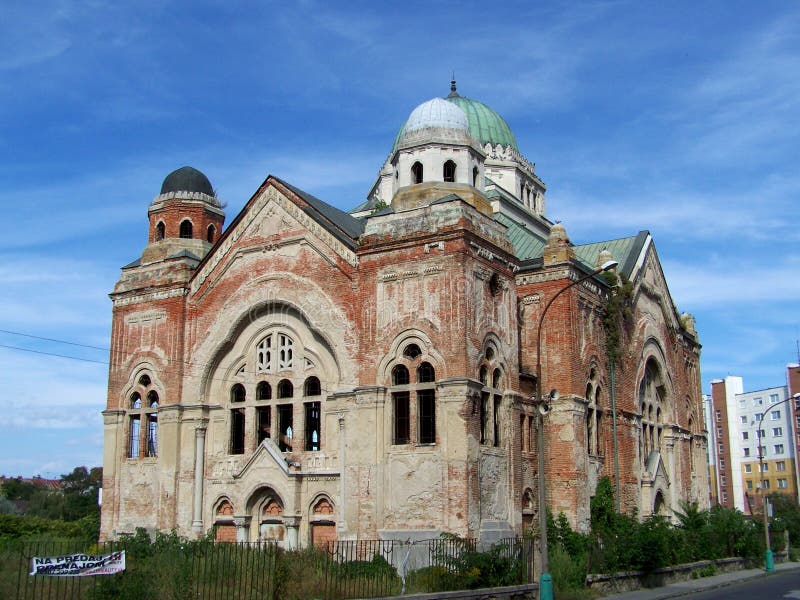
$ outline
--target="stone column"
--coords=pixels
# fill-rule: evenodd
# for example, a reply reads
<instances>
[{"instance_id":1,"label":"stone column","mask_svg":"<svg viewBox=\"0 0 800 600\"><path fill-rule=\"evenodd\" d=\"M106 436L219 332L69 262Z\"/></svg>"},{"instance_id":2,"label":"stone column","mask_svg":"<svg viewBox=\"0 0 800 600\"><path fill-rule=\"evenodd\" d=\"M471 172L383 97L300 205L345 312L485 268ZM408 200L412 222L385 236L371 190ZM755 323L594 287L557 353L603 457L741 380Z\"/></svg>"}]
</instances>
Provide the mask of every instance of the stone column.
<instances>
[{"instance_id":1,"label":"stone column","mask_svg":"<svg viewBox=\"0 0 800 600\"><path fill-rule=\"evenodd\" d=\"M299 548L299 536L300 516L291 516L289 517L284 517L283 522L287 531L287 550L294 550Z\"/></svg>"},{"instance_id":2,"label":"stone column","mask_svg":"<svg viewBox=\"0 0 800 600\"><path fill-rule=\"evenodd\" d=\"M247 515L233 517L236 528L236 543L245 543L250 541L250 524L252 517Z\"/></svg>"},{"instance_id":3,"label":"stone column","mask_svg":"<svg viewBox=\"0 0 800 600\"><path fill-rule=\"evenodd\" d=\"M346 521L345 492L346 487L345 483L346 473L345 450L345 418L341 414L338 419L339 431L339 500L337 508L338 512L337 525L338 533L340 537L343 532L348 530Z\"/></svg>"},{"instance_id":4,"label":"stone column","mask_svg":"<svg viewBox=\"0 0 800 600\"><path fill-rule=\"evenodd\" d=\"M203 498L204 466L206 427L199 427L195 429L195 458L194 481L194 494L192 531L198 538L203 536L204 530L202 515Z\"/></svg>"}]
</instances>

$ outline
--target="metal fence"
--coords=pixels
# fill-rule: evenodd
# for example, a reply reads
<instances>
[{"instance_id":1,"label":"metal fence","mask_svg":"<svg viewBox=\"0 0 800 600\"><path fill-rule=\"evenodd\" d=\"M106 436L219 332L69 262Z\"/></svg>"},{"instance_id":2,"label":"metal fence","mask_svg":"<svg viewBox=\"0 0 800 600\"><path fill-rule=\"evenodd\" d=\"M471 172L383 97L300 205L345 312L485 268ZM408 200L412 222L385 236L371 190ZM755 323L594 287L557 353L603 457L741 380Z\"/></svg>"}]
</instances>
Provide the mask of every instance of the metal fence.
<instances>
[{"instance_id":1,"label":"metal fence","mask_svg":"<svg viewBox=\"0 0 800 600\"><path fill-rule=\"evenodd\" d=\"M0 547L0 598L23 600L99 600L123 598L155 598L173 600L284 600L318 598L331 600L385 596L530 583L534 581L534 542L525 538L510 538L493 545L482 546L473 539L447 538L420 541L368 540L330 542L324 548L285 551L271 544L216 543L209 541L187 541L174 538L149 543L131 541L96 544L64 543L38 543L10 544ZM61 577L30 574L32 558L83 553L97 555L119 551L126 550L126 569L124 573L87 577Z\"/></svg>"}]
</instances>

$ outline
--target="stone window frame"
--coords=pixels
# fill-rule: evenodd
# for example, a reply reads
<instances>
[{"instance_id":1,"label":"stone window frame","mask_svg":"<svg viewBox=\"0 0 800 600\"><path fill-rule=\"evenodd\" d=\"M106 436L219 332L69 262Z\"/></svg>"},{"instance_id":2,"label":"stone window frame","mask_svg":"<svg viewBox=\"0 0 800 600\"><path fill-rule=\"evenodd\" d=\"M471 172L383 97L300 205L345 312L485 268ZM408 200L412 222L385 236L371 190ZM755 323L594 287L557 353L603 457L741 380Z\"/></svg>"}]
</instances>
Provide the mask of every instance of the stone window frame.
<instances>
[{"instance_id":1,"label":"stone window frame","mask_svg":"<svg viewBox=\"0 0 800 600\"><path fill-rule=\"evenodd\" d=\"M506 376L507 370L498 348L494 342L486 342L478 362L477 376L481 386L479 410L479 418L480 432L479 441L482 446L489 447L500 447L503 440L501 435L503 398L507 380Z\"/></svg>"},{"instance_id":2,"label":"stone window frame","mask_svg":"<svg viewBox=\"0 0 800 600\"><path fill-rule=\"evenodd\" d=\"M125 393L126 429L125 458L129 460L154 459L158 457L158 411L163 397L162 386L156 380L149 369L141 369L136 372L133 385L129 386ZM134 429L136 430L134 439Z\"/></svg>"},{"instance_id":3,"label":"stone window frame","mask_svg":"<svg viewBox=\"0 0 800 600\"><path fill-rule=\"evenodd\" d=\"M236 403L230 395L228 399L230 412L241 410L244 418L241 452L233 452L233 416L229 424L228 454L248 454L256 449L268 438L274 441L282 452L295 452L299 451L320 452L324 447L323 402L326 386L321 373L312 362L302 359L306 352L298 335L285 327L273 326L256 335L245 355L252 357L254 368L247 368L247 362L236 371L236 383L228 387L230 391L240 385L245 391L244 400ZM316 418L316 442L312 448L305 438L306 419L312 412ZM314 382L313 395L306 394L310 382ZM304 432L302 438L298 435L302 427ZM281 350L285 353L281 364ZM283 424L288 421L286 432ZM248 423L254 424L248 429Z\"/></svg>"},{"instance_id":4,"label":"stone window frame","mask_svg":"<svg viewBox=\"0 0 800 600\"><path fill-rule=\"evenodd\" d=\"M669 406L669 392L664 376L665 371L662 362L650 354L645 360L642 375L639 381L637 398L640 411L639 418L640 423L639 438L641 461L644 465L652 451L661 451L661 441Z\"/></svg>"},{"instance_id":5,"label":"stone window frame","mask_svg":"<svg viewBox=\"0 0 800 600\"><path fill-rule=\"evenodd\" d=\"M391 417L390 444L394 446L431 446L437 444L437 417L439 413L436 389L438 379L441 374L439 359L424 345L414 338L406 340L397 346L396 354L387 366ZM407 438L399 437L398 406L406 402L408 427ZM396 382L401 367L408 375L407 383ZM423 415L423 403L425 408L432 408L432 415ZM432 380L428 380L429 376L420 369L432 369ZM423 431L428 427L432 428L430 432ZM423 434L427 434L423 442Z\"/></svg>"},{"instance_id":6,"label":"stone window frame","mask_svg":"<svg viewBox=\"0 0 800 600\"><path fill-rule=\"evenodd\" d=\"M596 362L592 362L587 376L585 392L585 398L587 402L585 427L586 441L586 448L588 456L604 456L603 445L605 438L602 434L602 429L604 420L605 412L601 405L601 394L603 387L600 378L600 369Z\"/></svg>"}]
</instances>

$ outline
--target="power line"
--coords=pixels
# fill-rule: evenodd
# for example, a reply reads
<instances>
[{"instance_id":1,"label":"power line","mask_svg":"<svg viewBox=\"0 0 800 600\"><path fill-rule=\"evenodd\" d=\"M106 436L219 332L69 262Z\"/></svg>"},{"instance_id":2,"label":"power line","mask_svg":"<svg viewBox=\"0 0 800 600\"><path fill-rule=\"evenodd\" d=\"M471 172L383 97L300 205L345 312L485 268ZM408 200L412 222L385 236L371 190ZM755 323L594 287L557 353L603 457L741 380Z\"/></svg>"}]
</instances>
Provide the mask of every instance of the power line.
<instances>
[{"instance_id":1,"label":"power line","mask_svg":"<svg viewBox=\"0 0 800 600\"><path fill-rule=\"evenodd\" d=\"M4 348L14 350L50 356L69 359L86 362L106 365L110 364L106 361L100 361L55 353L36 350L2 344L0 344L0 348Z\"/></svg>"},{"instance_id":2,"label":"power line","mask_svg":"<svg viewBox=\"0 0 800 600\"><path fill-rule=\"evenodd\" d=\"M85 344L52 338L39 336L25 333L2 329L0 329L0 333L2 333L35 339L69 345L104 351L109 351L109 348L99 347Z\"/></svg>"},{"instance_id":3,"label":"power line","mask_svg":"<svg viewBox=\"0 0 800 600\"><path fill-rule=\"evenodd\" d=\"M4 344L0 344L0 348L14 350L67 359L109 366L109 361L102 361L84 358L62 354L25 348ZM243 383L239 378L234 379L225 377L209 377L209 381L217 381L225 383ZM209 364L194 363L191 361L178 361L187 366L200 368L209 366ZM244 371L244 374L251 375L258 375L257 371L250 371L249 369ZM166 369L176 369L175 365L169 365ZM74 345L82 346L80 343ZM39 338L43 340L48 338ZM27 336L30 337L38 337L36 336Z\"/></svg>"}]
</instances>

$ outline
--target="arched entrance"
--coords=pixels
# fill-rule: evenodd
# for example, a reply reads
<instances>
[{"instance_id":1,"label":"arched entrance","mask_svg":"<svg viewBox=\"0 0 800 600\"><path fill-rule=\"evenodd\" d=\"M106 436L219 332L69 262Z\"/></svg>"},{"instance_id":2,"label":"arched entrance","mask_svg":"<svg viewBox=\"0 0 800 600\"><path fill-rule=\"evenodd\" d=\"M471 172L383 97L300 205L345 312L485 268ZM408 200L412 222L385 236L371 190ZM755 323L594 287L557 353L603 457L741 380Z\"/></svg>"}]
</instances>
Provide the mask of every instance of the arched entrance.
<instances>
[{"instance_id":1,"label":"arched entrance","mask_svg":"<svg viewBox=\"0 0 800 600\"><path fill-rule=\"evenodd\" d=\"M314 547L323 548L327 548L336 541L336 525L334 519L334 508L331 501L326 497L321 497L312 505L311 526L311 542Z\"/></svg>"}]
</instances>

